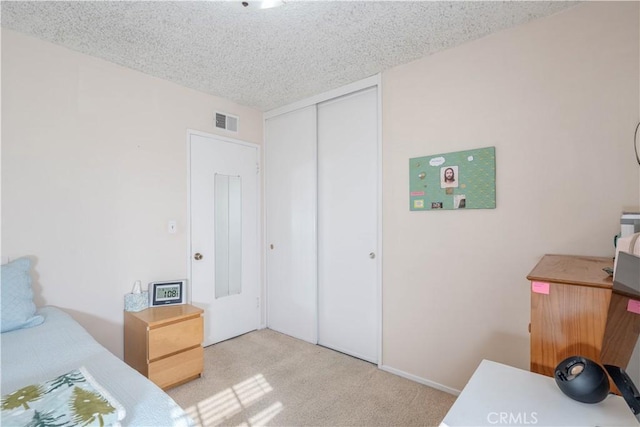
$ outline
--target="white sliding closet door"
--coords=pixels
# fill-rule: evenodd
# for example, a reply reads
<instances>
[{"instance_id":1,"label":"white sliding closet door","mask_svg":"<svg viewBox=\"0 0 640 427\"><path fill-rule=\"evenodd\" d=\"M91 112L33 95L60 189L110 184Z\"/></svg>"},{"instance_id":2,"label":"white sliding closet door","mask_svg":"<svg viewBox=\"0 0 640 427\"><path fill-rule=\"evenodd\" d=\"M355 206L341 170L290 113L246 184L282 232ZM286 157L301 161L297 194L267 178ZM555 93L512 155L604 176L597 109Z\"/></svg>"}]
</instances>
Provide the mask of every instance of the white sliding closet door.
<instances>
[{"instance_id":1,"label":"white sliding closet door","mask_svg":"<svg viewBox=\"0 0 640 427\"><path fill-rule=\"evenodd\" d=\"M316 208L317 204L316 133L316 106L311 106L265 120L265 157L266 249L268 313L268 328L317 344L317 269Z\"/></svg>"},{"instance_id":2,"label":"white sliding closet door","mask_svg":"<svg viewBox=\"0 0 640 427\"><path fill-rule=\"evenodd\" d=\"M378 296L377 268L378 168L378 135L377 88L374 87L319 104L318 111L318 343L334 349L374 363L378 361Z\"/></svg>"}]
</instances>

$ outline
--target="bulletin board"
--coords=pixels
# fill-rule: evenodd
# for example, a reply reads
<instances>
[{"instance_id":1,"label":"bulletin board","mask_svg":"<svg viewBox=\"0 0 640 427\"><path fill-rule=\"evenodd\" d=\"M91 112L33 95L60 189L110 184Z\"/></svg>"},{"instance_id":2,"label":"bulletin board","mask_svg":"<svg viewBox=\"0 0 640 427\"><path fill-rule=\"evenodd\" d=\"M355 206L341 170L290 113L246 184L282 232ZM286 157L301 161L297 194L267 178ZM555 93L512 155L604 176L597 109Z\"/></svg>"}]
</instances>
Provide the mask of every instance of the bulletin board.
<instances>
[{"instance_id":1,"label":"bulletin board","mask_svg":"<svg viewBox=\"0 0 640 427\"><path fill-rule=\"evenodd\" d=\"M409 159L410 181L410 211L416 211L463 209L494 209L496 205L495 172L495 146L477 149Z\"/></svg>"}]
</instances>

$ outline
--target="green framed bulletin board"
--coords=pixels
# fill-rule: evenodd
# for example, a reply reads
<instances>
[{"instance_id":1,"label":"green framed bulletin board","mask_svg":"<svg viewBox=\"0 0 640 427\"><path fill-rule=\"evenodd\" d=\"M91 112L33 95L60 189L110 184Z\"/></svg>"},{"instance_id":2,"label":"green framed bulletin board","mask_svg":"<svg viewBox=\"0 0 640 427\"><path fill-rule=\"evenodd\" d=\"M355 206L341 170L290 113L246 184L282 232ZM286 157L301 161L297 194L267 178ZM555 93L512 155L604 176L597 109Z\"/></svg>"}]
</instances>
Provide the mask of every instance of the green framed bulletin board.
<instances>
[{"instance_id":1,"label":"green framed bulletin board","mask_svg":"<svg viewBox=\"0 0 640 427\"><path fill-rule=\"evenodd\" d=\"M410 181L410 211L462 209L492 209L496 207L495 172L495 146L477 149L409 159Z\"/></svg>"}]
</instances>

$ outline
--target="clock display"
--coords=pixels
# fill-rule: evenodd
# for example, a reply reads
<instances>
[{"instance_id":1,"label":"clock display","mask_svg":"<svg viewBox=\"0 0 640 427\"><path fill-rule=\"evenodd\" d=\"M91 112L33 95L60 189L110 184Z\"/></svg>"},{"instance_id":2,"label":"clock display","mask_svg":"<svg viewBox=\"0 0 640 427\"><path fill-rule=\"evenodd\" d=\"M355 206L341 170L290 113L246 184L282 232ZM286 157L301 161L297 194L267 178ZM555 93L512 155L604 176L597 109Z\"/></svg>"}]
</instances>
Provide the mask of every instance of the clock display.
<instances>
[{"instance_id":1,"label":"clock display","mask_svg":"<svg viewBox=\"0 0 640 427\"><path fill-rule=\"evenodd\" d=\"M187 289L186 280L172 280L174 281L151 282L149 285L149 306L156 306L176 304L183 304L187 302L186 295Z\"/></svg>"},{"instance_id":2,"label":"clock display","mask_svg":"<svg viewBox=\"0 0 640 427\"><path fill-rule=\"evenodd\" d=\"M180 284L169 284L165 285L160 285L156 287L156 301L176 300L177 299L179 300L181 296L181 288Z\"/></svg>"}]
</instances>

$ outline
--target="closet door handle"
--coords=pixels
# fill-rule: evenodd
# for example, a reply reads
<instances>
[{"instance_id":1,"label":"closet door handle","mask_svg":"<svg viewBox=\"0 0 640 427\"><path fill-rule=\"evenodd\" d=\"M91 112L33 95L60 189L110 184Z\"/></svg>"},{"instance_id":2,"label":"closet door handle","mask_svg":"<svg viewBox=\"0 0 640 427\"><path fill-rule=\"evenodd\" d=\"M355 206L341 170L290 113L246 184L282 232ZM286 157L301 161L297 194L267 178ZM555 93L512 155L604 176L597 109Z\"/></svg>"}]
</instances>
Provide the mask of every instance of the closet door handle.
<instances>
[{"instance_id":1,"label":"closet door handle","mask_svg":"<svg viewBox=\"0 0 640 427\"><path fill-rule=\"evenodd\" d=\"M194 255L194 259L197 260L201 260L203 257L203 255L199 253L197 253Z\"/></svg>"},{"instance_id":2,"label":"closet door handle","mask_svg":"<svg viewBox=\"0 0 640 427\"><path fill-rule=\"evenodd\" d=\"M371 252L369 255L370 258L373 259L377 256L376 255L374 252Z\"/></svg>"}]
</instances>

